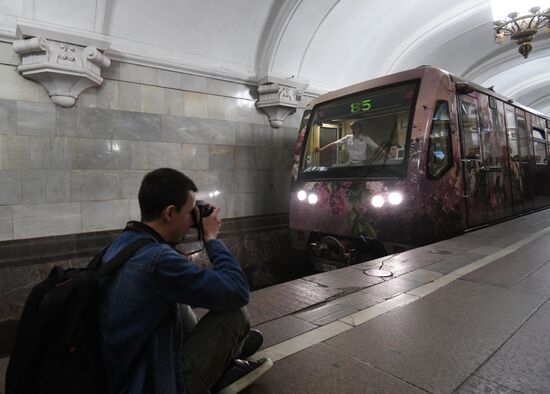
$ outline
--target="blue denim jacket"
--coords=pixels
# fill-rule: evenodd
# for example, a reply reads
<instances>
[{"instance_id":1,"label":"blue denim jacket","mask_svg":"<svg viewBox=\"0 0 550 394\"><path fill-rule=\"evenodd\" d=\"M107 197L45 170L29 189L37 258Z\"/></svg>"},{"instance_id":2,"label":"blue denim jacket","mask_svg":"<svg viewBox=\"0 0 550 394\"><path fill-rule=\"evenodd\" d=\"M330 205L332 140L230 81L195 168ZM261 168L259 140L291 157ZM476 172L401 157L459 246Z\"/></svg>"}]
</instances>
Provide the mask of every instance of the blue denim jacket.
<instances>
[{"instance_id":1,"label":"blue denim jacket","mask_svg":"<svg viewBox=\"0 0 550 394\"><path fill-rule=\"evenodd\" d=\"M107 369L110 393L141 394L146 392L147 388L157 394L185 393L181 368L181 347L183 341L177 303L221 311L236 309L246 305L250 299L248 282L238 263L223 243L217 239L206 242L206 250L213 265L213 271L196 265L167 244L154 230L139 222L140 227L146 227L146 231L124 231L106 251L103 261L108 261L122 249L141 237L151 237L157 241L143 247L117 271L100 282L99 315L100 333L102 340L104 362Z\"/></svg>"}]
</instances>

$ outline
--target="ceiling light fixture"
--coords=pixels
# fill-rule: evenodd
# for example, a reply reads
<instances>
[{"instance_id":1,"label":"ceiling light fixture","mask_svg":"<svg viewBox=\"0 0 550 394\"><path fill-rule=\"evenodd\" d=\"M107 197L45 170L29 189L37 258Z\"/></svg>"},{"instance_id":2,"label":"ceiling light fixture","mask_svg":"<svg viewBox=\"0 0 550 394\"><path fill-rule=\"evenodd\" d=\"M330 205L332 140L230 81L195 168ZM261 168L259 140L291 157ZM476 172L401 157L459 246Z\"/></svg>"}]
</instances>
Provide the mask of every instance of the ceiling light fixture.
<instances>
[{"instance_id":1,"label":"ceiling light fixture","mask_svg":"<svg viewBox=\"0 0 550 394\"><path fill-rule=\"evenodd\" d=\"M505 36L510 36L510 39L519 45L518 51L522 54L524 58L527 58L532 49L532 41L538 30L544 28L544 32L550 32L550 0L536 0L540 5L528 9L520 2L512 0L491 0L493 14L494 34L496 42L501 45L504 43ZM547 9L542 12L541 9Z\"/></svg>"}]
</instances>

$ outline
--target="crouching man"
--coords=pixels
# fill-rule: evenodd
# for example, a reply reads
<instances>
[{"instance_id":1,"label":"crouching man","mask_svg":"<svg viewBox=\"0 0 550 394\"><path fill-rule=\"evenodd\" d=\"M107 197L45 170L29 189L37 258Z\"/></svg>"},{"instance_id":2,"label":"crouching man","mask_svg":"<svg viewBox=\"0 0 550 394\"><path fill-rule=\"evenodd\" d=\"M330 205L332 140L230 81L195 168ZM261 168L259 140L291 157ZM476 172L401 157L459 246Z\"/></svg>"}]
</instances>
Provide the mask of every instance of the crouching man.
<instances>
[{"instance_id":1,"label":"crouching man","mask_svg":"<svg viewBox=\"0 0 550 394\"><path fill-rule=\"evenodd\" d=\"M188 394L218 392L226 394L239 392L272 367L272 360L243 361L258 350L262 343L262 335L251 329L245 306L249 300L249 288L247 280L238 263L224 244L216 238L220 228L220 210L214 206L212 214L202 219L205 246L214 270L198 267L173 247L182 241L194 221L201 220L195 203L197 189L193 181L179 171L163 168L148 173L143 180L138 195L141 214L141 222L129 222L123 232L108 249L103 258L103 264L141 237L148 237L155 241L144 246L119 269L100 283L99 320L104 359L110 393L123 393ZM188 306L205 308L211 310L198 322Z\"/></svg>"}]
</instances>

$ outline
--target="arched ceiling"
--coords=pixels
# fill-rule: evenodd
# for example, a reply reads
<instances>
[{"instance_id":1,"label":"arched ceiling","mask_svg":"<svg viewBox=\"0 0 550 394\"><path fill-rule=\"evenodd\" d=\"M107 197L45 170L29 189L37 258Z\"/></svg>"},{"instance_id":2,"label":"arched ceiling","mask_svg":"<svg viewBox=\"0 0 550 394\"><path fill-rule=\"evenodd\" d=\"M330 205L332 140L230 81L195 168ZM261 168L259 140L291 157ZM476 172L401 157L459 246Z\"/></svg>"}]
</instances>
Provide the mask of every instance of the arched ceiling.
<instances>
[{"instance_id":1,"label":"arched ceiling","mask_svg":"<svg viewBox=\"0 0 550 394\"><path fill-rule=\"evenodd\" d=\"M77 35L105 40L110 43L109 55L116 59L255 84L265 76L293 79L309 83L308 92L320 93L365 80L425 64L437 66L486 86L495 85L495 90L546 113L550 113L550 34L539 33L529 58L524 60L514 44L509 42L500 47L493 42L490 0L428 0L416 1L388 0L382 1L358 0L113 0L0 0L0 37L15 37L16 25L36 25Z\"/></svg>"}]
</instances>

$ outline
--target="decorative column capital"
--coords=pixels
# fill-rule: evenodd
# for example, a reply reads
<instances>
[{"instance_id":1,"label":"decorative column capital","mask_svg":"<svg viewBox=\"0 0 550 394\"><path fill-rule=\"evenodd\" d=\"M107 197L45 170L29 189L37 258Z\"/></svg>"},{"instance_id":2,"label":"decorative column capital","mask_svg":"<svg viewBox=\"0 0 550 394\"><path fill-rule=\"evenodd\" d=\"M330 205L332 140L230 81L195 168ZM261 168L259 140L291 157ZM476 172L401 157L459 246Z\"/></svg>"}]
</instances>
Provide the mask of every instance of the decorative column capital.
<instances>
[{"instance_id":1,"label":"decorative column capital","mask_svg":"<svg viewBox=\"0 0 550 394\"><path fill-rule=\"evenodd\" d=\"M273 128L278 128L282 127L287 116L295 112L299 101L307 84L295 81L269 76L260 80L260 85L258 88L259 97L255 106L265 112L269 119L270 123Z\"/></svg>"},{"instance_id":2,"label":"decorative column capital","mask_svg":"<svg viewBox=\"0 0 550 394\"><path fill-rule=\"evenodd\" d=\"M17 69L21 75L42 84L47 90L50 97L54 103L63 107L69 107L73 106L81 93L89 87L100 86L103 82L101 75L101 68L109 67L110 59L98 51L95 47L78 45L58 41L48 40L42 36L14 41L13 46L15 52L21 56L22 62Z\"/></svg>"}]
</instances>

